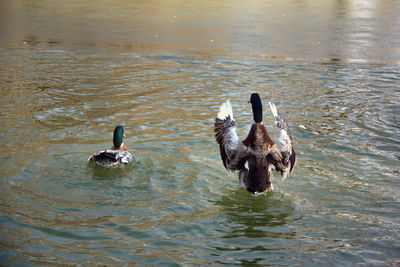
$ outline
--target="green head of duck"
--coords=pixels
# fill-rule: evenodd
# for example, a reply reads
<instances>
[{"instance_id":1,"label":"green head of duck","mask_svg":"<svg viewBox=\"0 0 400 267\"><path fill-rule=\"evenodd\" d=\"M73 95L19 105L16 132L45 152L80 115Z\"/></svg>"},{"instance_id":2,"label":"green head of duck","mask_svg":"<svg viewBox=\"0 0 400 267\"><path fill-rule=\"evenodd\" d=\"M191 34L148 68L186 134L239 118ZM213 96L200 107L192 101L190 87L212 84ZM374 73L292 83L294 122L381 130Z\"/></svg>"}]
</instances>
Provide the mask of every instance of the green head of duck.
<instances>
[{"instance_id":1,"label":"green head of duck","mask_svg":"<svg viewBox=\"0 0 400 267\"><path fill-rule=\"evenodd\" d=\"M122 125L118 125L115 129L113 135L113 141L114 149L119 149L123 143L124 133L124 129Z\"/></svg>"}]
</instances>

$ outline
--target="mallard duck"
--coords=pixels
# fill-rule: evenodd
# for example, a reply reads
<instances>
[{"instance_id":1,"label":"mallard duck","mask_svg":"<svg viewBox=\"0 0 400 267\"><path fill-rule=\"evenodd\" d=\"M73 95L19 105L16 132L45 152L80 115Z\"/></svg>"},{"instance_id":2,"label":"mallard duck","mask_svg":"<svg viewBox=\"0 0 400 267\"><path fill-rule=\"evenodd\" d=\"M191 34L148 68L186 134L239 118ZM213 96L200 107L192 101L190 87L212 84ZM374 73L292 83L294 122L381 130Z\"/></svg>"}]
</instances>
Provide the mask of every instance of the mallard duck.
<instances>
[{"instance_id":1,"label":"mallard duck","mask_svg":"<svg viewBox=\"0 0 400 267\"><path fill-rule=\"evenodd\" d=\"M94 166L98 167L107 168L119 168L123 169L123 167L130 163L132 159L132 155L127 149L123 142L124 134L124 127L120 125L115 128L113 135L113 148L109 149L95 153L89 157L88 161L94 161Z\"/></svg>"},{"instance_id":2,"label":"mallard duck","mask_svg":"<svg viewBox=\"0 0 400 267\"><path fill-rule=\"evenodd\" d=\"M233 117L233 112L229 100L221 105L215 121L215 136L220 148L221 159L225 167L228 171L239 171L238 175L239 179L240 187L246 188L250 192L254 194L258 194L263 192L268 189L274 189L272 180L274 169L281 172L284 180L292 171L296 161L296 156L292 144L292 139L287 125L284 120L280 117L274 104L270 103L270 107L280 133L280 137L276 143L270 138L265 127L262 122L263 114L261 98L257 93L253 93L250 98L249 102L252 106L253 116L254 121L251 126L250 132L245 140L240 141L236 133L236 124Z\"/></svg>"}]
</instances>

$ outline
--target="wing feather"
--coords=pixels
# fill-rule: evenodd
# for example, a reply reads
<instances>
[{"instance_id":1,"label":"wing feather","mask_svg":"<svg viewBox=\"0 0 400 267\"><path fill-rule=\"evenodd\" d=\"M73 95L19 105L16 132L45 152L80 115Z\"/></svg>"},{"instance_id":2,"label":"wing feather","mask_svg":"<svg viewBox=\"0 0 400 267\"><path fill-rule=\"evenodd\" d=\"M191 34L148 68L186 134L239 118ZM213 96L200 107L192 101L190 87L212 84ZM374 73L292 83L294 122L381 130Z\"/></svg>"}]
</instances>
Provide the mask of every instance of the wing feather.
<instances>
[{"instance_id":1,"label":"wing feather","mask_svg":"<svg viewBox=\"0 0 400 267\"><path fill-rule=\"evenodd\" d=\"M226 169L230 171L233 171L242 169L245 162L245 158L247 154L247 149L244 145L242 141L238 137L236 131L236 124L233 118L233 114L231 105L229 100L222 104L220 108L216 119L215 120L215 127L214 129L216 140L220 147L221 158Z\"/></svg>"},{"instance_id":2,"label":"wing feather","mask_svg":"<svg viewBox=\"0 0 400 267\"><path fill-rule=\"evenodd\" d=\"M282 179L285 179L292 171L296 163L296 154L293 147L292 142L293 140L288 126L286 122L279 114L276 107L273 103L269 102L270 109L275 119L275 122L280 133L279 139L275 142L281 152L283 165L285 166L287 170L282 172Z\"/></svg>"}]
</instances>

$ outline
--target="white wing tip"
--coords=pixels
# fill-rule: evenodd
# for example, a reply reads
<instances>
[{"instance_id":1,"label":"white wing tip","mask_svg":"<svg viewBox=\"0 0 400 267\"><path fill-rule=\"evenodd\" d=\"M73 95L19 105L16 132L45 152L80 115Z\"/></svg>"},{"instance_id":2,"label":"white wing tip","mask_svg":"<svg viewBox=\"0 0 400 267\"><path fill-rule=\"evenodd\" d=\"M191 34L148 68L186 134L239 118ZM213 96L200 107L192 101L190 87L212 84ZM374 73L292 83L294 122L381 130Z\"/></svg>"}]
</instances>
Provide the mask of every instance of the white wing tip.
<instances>
[{"instance_id":1,"label":"white wing tip","mask_svg":"<svg viewBox=\"0 0 400 267\"><path fill-rule=\"evenodd\" d=\"M269 102L269 105L272 113L274 117L277 117L278 115L277 109L274 103Z\"/></svg>"},{"instance_id":2,"label":"white wing tip","mask_svg":"<svg viewBox=\"0 0 400 267\"><path fill-rule=\"evenodd\" d=\"M228 100L222 104L219 109L219 111L217 117L222 120L226 119L229 115L232 120L233 120L233 114L232 107L229 100Z\"/></svg>"}]
</instances>

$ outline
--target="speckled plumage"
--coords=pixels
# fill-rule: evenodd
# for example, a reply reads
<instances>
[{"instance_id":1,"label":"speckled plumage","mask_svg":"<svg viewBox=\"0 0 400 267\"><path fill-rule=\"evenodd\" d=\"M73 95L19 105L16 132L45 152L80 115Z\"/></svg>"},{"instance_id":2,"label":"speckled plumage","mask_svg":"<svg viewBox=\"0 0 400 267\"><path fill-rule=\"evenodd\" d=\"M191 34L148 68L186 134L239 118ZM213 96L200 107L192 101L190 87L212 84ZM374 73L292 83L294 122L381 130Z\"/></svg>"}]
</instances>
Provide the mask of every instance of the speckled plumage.
<instances>
[{"instance_id":1,"label":"speckled plumage","mask_svg":"<svg viewBox=\"0 0 400 267\"><path fill-rule=\"evenodd\" d=\"M125 150L118 150L106 149L106 150L95 153L89 157L88 161L92 161L94 162L94 166L98 167L107 168L122 168L124 167L131 162L132 158L132 157L131 153Z\"/></svg>"}]
</instances>

